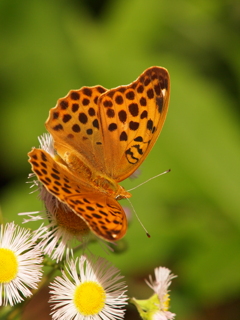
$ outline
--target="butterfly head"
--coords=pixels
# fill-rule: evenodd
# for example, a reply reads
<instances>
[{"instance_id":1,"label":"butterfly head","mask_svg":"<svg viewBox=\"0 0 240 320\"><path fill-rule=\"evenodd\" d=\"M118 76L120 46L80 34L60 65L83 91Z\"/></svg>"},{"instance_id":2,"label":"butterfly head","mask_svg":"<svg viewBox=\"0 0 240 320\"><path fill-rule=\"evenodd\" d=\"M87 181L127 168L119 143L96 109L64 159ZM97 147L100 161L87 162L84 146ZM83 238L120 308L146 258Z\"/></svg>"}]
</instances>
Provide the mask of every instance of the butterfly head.
<instances>
[{"instance_id":1,"label":"butterfly head","mask_svg":"<svg viewBox=\"0 0 240 320\"><path fill-rule=\"evenodd\" d=\"M130 193L123 188L122 186L118 185L119 188L118 189L117 193L115 197L116 200L126 199L131 197L132 196L131 193Z\"/></svg>"}]
</instances>

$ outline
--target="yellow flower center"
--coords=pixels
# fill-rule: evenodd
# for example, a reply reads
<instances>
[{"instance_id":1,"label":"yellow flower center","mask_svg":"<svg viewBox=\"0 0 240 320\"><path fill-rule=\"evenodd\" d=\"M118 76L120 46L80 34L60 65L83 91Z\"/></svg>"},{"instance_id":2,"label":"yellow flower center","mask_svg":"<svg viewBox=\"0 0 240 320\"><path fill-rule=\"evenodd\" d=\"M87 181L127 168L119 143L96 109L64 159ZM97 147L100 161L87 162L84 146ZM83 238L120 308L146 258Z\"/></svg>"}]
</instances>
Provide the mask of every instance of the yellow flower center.
<instances>
[{"instance_id":1,"label":"yellow flower center","mask_svg":"<svg viewBox=\"0 0 240 320\"><path fill-rule=\"evenodd\" d=\"M102 286L101 286L97 283L93 281L86 281L78 286L75 290L74 297L74 303L76 307L81 314L85 316L88 316L97 314L101 311L105 304L106 296L106 294Z\"/></svg>"},{"instance_id":2,"label":"yellow flower center","mask_svg":"<svg viewBox=\"0 0 240 320\"><path fill-rule=\"evenodd\" d=\"M0 283L8 283L13 280L16 276L18 271L18 262L15 253L9 249L4 248L0 248Z\"/></svg>"},{"instance_id":3,"label":"yellow flower center","mask_svg":"<svg viewBox=\"0 0 240 320\"><path fill-rule=\"evenodd\" d=\"M168 311L169 307L170 300L169 295L170 294L166 294L164 297L163 307L163 311Z\"/></svg>"}]
</instances>

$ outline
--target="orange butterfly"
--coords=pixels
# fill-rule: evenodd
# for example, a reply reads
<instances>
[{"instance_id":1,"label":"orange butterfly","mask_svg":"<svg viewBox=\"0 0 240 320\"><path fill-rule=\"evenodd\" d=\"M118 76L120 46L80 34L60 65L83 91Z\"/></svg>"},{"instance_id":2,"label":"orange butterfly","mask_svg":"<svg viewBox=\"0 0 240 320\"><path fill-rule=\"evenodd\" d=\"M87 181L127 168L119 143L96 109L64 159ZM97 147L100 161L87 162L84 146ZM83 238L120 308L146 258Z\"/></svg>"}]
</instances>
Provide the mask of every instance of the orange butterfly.
<instances>
[{"instance_id":1,"label":"orange butterfly","mask_svg":"<svg viewBox=\"0 0 240 320\"><path fill-rule=\"evenodd\" d=\"M97 236L109 241L119 240L125 235L127 227L127 220L123 209L117 200L131 197L131 194L117 183L127 178L137 169L147 156L159 136L167 114L170 91L170 81L168 71L160 67L151 67L143 72L137 80L128 85L108 90L101 86L83 87L79 90L70 91L66 97L59 99L56 107L51 110L45 126L53 138L56 155L54 156L44 150L34 148L28 154L32 169L46 190L80 217Z\"/></svg>"}]
</instances>

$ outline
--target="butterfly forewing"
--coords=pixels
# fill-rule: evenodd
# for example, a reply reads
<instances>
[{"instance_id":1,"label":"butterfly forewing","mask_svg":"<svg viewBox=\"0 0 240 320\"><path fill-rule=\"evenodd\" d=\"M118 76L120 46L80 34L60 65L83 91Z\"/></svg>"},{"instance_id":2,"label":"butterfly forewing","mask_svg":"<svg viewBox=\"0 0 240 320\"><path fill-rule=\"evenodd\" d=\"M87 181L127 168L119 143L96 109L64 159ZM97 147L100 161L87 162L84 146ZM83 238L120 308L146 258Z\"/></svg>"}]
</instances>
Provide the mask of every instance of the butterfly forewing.
<instances>
[{"instance_id":1,"label":"butterfly forewing","mask_svg":"<svg viewBox=\"0 0 240 320\"><path fill-rule=\"evenodd\" d=\"M96 86L94 87L84 87L79 90L74 91L70 91L66 97L58 100L56 107L50 110L49 116L46 122L46 128L53 137L54 141L54 146L60 156L65 159L67 153L74 153L87 164L100 171L104 171L105 167L103 153L103 140L100 119L99 120L98 100L99 96L107 90L101 86Z\"/></svg>"},{"instance_id":2,"label":"butterfly forewing","mask_svg":"<svg viewBox=\"0 0 240 320\"><path fill-rule=\"evenodd\" d=\"M163 126L167 114L170 88L169 75L166 69L158 67L153 67L148 69L135 81L130 85L118 87L107 91L100 96L99 101L99 109L102 126L102 133L104 144L103 144L106 168L106 172L118 182L123 180L130 176L139 166L144 160L153 146Z\"/></svg>"}]
</instances>

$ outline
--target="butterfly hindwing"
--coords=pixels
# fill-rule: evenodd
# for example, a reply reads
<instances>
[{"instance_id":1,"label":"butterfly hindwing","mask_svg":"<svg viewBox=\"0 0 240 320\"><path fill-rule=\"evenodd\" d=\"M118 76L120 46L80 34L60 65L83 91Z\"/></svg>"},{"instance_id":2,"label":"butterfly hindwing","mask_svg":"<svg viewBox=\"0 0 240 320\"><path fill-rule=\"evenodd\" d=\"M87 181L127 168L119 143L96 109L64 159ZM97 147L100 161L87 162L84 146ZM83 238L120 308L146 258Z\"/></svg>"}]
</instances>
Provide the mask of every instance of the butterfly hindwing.
<instances>
[{"instance_id":1,"label":"butterfly hindwing","mask_svg":"<svg viewBox=\"0 0 240 320\"><path fill-rule=\"evenodd\" d=\"M75 195L66 197L65 201L73 210L77 215L84 219L94 233L108 241L114 241L118 240L124 236L126 232L127 228L127 221L125 213L123 209L120 205L115 199L103 194L99 193L81 194L81 196Z\"/></svg>"},{"instance_id":2,"label":"butterfly hindwing","mask_svg":"<svg viewBox=\"0 0 240 320\"><path fill-rule=\"evenodd\" d=\"M73 176L71 172L62 164L56 161L50 154L43 150L34 148L29 154L29 161L32 166L32 170L36 175L46 189L59 200L69 206L74 212L76 214L85 221L92 231L104 239L110 241L114 241L119 239L125 235L127 227L127 221L124 211L118 202L113 198L99 192L79 179Z\"/></svg>"}]
</instances>

